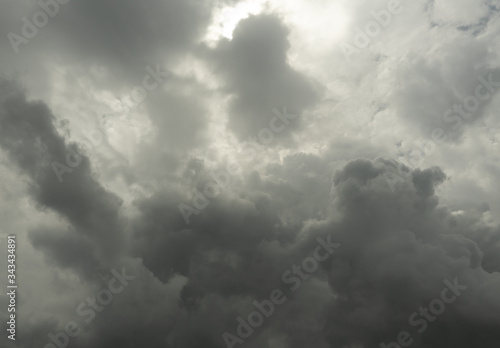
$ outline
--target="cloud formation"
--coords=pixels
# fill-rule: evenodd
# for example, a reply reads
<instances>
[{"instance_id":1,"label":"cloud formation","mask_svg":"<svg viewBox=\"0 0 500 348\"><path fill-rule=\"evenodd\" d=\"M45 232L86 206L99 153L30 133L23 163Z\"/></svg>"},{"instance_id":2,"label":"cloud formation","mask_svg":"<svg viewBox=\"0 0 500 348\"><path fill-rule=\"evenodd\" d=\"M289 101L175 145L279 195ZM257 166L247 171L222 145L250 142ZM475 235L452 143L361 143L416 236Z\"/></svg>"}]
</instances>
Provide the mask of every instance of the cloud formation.
<instances>
[{"instance_id":1,"label":"cloud formation","mask_svg":"<svg viewBox=\"0 0 500 348\"><path fill-rule=\"evenodd\" d=\"M499 6L493 1L318 1L222 1L151 0L140 2L42 0L0 4L0 74L0 215L4 227L0 235L17 234L18 293L16 341L2 336L2 347L168 347L369 348L498 347L500 303L500 201L498 197L498 89L500 81L498 54ZM380 33L347 61L341 44L353 42L381 10L400 6ZM59 9L34 36L14 49L7 33L23 35L23 25L47 7ZM9 297L0 294L0 319L7 323ZM112 278L124 291L113 292ZM7 279L7 268L1 268L0 279Z\"/></svg>"}]
</instances>

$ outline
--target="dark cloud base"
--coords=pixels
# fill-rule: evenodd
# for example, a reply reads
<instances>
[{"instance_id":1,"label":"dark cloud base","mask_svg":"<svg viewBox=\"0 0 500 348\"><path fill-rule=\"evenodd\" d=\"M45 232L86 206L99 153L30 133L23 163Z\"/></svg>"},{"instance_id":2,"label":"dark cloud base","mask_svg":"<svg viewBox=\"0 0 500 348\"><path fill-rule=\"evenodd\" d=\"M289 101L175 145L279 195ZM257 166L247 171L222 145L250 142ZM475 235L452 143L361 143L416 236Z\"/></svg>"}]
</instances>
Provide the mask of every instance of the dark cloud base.
<instances>
[{"instance_id":1,"label":"dark cloud base","mask_svg":"<svg viewBox=\"0 0 500 348\"><path fill-rule=\"evenodd\" d=\"M89 160L84 157L79 168L59 184L50 163L63 157L77 145L68 144L55 130L50 110L41 102L28 101L14 83L2 82L3 98L0 114L1 145L26 180L33 199L41 208L54 212L71 226L70 230L55 232L42 227L30 233L32 246L46 255L48 264L87 276L86 282L92 282L91 270L114 257L135 260L134 272L139 278L97 318L88 332L69 343L68 347L146 346L151 347L223 347L222 332L236 332L236 317L247 316L250 300L263 300L277 287L289 298L247 342L251 346L275 335L285 335L288 347L302 347L314 344L327 347L359 346L378 347L381 342L388 342L401 332L414 330L408 322L408 316L440 295L444 281L458 279L469 288L421 335L413 333L414 347L495 347L499 341L497 312L499 305L497 293L500 283L498 228L481 224L481 210L469 210L458 216L440 204L435 190L447 178L439 168L415 170L392 191L385 175L394 169L394 161L354 159L333 175L333 197L328 193L332 183L325 159L303 154L287 157L283 164L270 164L264 172L256 171L242 177L242 184L216 199L187 227L177 209L180 193L163 191L135 202L140 214L128 222L134 232L125 244L119 199L101 186L93 177ZM317 237L330 238L341 245L332 258L320 263L320 269L295 292L282 282L283 272L312 253ZM23 348L44 342L47 330L54 332L63 324L54 317L44 322L35 322L25 326L18 342ZM318 325L313 327L307 324L311 319Z\"/></svg>"}]
</instances>

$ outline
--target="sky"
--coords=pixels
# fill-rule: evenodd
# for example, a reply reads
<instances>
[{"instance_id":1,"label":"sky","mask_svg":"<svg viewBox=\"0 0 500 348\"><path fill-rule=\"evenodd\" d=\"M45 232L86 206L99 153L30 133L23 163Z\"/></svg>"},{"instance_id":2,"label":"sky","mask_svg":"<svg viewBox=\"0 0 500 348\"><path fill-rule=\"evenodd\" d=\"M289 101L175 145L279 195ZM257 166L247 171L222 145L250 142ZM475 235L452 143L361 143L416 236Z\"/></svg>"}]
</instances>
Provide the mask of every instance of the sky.
<instances>
[{"instance_id":1,"label":"sky","mask_svg":"<svg viewBox=\"0 0 500 348\"><path fill-rule=\"evenodd\" d=\"M500 39L500 0L121 0L0 0L0 295L1 347L12 348L157 348L309 348L441 348L498 347L500 340L500 147Z\"/></svg>"}]
</instances>

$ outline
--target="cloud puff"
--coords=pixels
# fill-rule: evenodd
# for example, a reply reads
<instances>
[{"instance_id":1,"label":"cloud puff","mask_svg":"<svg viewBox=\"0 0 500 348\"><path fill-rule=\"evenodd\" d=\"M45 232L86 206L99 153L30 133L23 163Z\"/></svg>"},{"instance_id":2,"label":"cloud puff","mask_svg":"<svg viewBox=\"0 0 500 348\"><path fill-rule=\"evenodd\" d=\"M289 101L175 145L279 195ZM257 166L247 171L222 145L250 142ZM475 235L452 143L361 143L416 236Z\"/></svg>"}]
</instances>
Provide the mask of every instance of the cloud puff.
<instances>
[{"instance_id":1,"label":"cloud puff","mask_svg":"<svg viewBox=\"0 0 500 348\"><path fill-rule=\"evenodd\" d=\"M110 256L120 251L123 247L122 228L119 213L121 199L103 188L92 176L90 161L75 144L66 144L65 139L57 133L54 123L54 118L49 109L42 102L28 101L20 87L11 81L3 80L1 84L2 93L0 122L2 127L0 144L20 170L20 174L27 179L31 194L35 202L42 209L50 209L66 219L76 231L91 239L99 249L101 257ZM58 247L51 242L47 247Z\"/></svg>"},{"instance_id":2,"label":"cloud puff","mask_svg":"<svg viewBox=\"0 0 500 348\"><path fill-rule=\"evenodd\" d=\"M290 46L288 39L288 30L282 23L278 17L273 15L259 15L250 17L241 21L235 31L231 40L222 40L210 55L215 65L215 69L224 77L225 83L224 90L229 92L232 97L231 105L229 109L228 127L242 140L255 135L263 128L268 126L270 119L274 117L273 109L280 110L285 105L290 112L299 114L318 100L319 94L318 88L311 79L290 66L287 54ZM299 128L299 119L287 130L286 134Z\"/></svg>"}]
</instances>

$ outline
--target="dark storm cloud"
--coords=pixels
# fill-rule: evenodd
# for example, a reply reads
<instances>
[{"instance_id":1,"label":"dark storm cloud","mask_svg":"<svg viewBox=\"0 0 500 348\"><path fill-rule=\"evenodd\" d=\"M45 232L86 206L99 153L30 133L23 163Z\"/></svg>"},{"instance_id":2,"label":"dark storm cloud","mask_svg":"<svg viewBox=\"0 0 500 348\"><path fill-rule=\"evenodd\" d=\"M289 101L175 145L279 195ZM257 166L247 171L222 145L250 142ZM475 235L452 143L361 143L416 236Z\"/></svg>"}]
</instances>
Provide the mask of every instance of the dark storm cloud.
<instances>
[{"instance_id":1,"label":"dark storm cloud","mask_svg":"<svg viewBox=\"0 0 500 348\"><path fill-rule=\"evenodd\" d=\"M99 256L104 258L115 254L123 248L122 228L118 209L121 205L121 199L106 191L92 176L90 161L87 157L78 154L79 150L75 144L66 144L65 139L58 134L53 123L55 119L46 105L41 102L28 101L19 86L10 81L2 80L0 87L2 96L0 114L0 144L20 171L21 177L26 177L31 195L40 209L49 209L68 219L74 229L91 239L101 252ZM54 168L56 162L66 166L71 172L61 173L62 183L59 179ZM56 243L45 244L45 248L58 248ZM68 157L70 162L79 164L73 168L67 167ZM42 241L36 236L37 244L41 245ZM54 250L54 256L59 253Z\"/></svg>"},{"instance_id":2,"label":"dark storm cloud","mask_svg":"<svg viewBox=\"0 0 500 348\"><path fill-rule=\"evenodd\" d=\"M447 346L465 348L480 342L482 347L494 347L499 338L494 313L498 313L500 302L495 295L500 285L499 274L483 271L483 242L473 242L495 234L499 227L484 226L476 212L467 213L466 218L457 218L445 207L439 206L435 189L446 177L440 169L414 170L393 192L387 184L385 174L393 169L392 162L359 160L350 162L333 176L333 203L328 204L331 174L327 162L316 156L298 154L286 158L282 164L271 164L265 173L249 173L235 189L214 199L188 228L176 208L182 194L173 189L136 202L140 213L131 226L136 233L132 241L134 253L144 259L144 266L130 266L138 277L96 320L88 334L72 341L68 347L106 347L112 345L135 347L138 343L171 347L226 347L221 334L227 331L236 334L238 316L246 317L254 309L251 300L265 300L274 288L282 289L288 300L244 343L250 347L258 346L275 335L285 335L289 347L302 347L310 345L338 347L360 344L366 347L379 347L379 343L394 341L400 331L411 331L415 348ZM302 283L296 293L282 279L283 273L312 253L317 244L316 237L338 241L341 245L334 257L320 264L320 270ZM408 322L409 315L439 296L445 279L452 281L456 278L469 288L420 334ZM50 236L32 240L44 249ZM310 206L323 203L323 216ZM194 182L204 183L204 175L194 175ZM57 238L54 244L74 243L69 239L65 242ZM89 250L83 253L82 259L91 259ZM55 252L49 250L46 256L55 257ZM67 255L59 253L58 259L67 259ZM318 286L325 280L329 286ZM448 334L444 327L454 329ZM203 164L197 170L203 174ZM77 257L73 267L79 267Z\"/></svg>"},{"instance_id":3,"label":"dark storm cloud","mask_svg":"<svg viewBox=\"0 0 500 348\"><path fill-rule=\"evenodd\" d=\"M210 55L216 69L223 77L226 83L225 89L233 98L229 111L228 127L242 140L255 135L263 128L268 126L270 121L274 117L273 109L281 110L284 105L292 113L300 114L309 107L313 105L319 96L319 88L305 75L293 69L288 62L287 54L290 46L288 39L288 30L278 17L273 15L259 15L250 17L240 22L234 32L232 40L222 40ZM300 120L296 119L281 136L285 138L291 131L299 129Z\"/></svg>"},{"instance_id":4,"label":"dark storm cloud","mask_svg":"<svg viewBox=\"0 0 500 348\"><path fill-rule=\"evenodd\" d=\"M490 329L492 324L489 314L479 315L483 311L488 311L488 307L497 312L500 302L486 294L499 286L499 274L487 274L482 267L482 253L478 245L462 234L456 224L449 224L453 218L447 208L438 206L438 200L434 193L435 187L446 178L439 169L415 170L404 184L399 186L395 192L384 187L384 167L367 161L356 161L350 163L334 177L336 202L345 213L343 219L333 226L332 232L342 245L338 256L328 270L329 283L339 298L329 310L328 319L324 332L331 345L359 343L367 347L377 347L380 343L397 341L397 334L402 331L409 331L414 341L413 347L467 347L477 344L491 348L499 338L498 333ZM420 335L408 321L410 315L439 296L445 279L451 280L457 278L469 287L462 297L454 303ZM460 226L472 235L483 233L485 226L480 228L470 223ZM453 327L461 329L448 333L444 332L442 327ZM467 327L481 331L479 335L473 335ZM484 294L483 301L476 301L480 293Z\"/></svg>"},{"instance_id":5,"label":"dark storm cloud","mask_svg":"<svg viewBox=\"0 0 500 348\"><path fill-rule=\"evenodd\" d=\"M141 217L136 223L137 238L134 243L148 268L160 279L168 284L176 272L185 275L187 282L180 294L178 309L184 316L194 318L189 328L183 318L179 319L169 338L173 346L196 347L203 341L210 346L224 347L220 334L226 331L235 333L237 315L247 316L253 308L235 304L246 299L264 300L273 288L281 288L290 299L245 343L251 347L272 332L286 335L289 347L303 347L314 342L321 345L334 347L358 343L368 347L378 347L380 343L395 341L400 331L410 331L416 348L445 346L468 347L479 340L491 348L499 338L498 333L490 328L499 322L491 317L491 311L498 313L500 302L492 295L500 286L498 273L488 273L484 268L483 249L487 244L474 242L483 235L494 235L498 229L483 225L477 215L470 214L468 219L456 219L447 208L439 206L435 188L447 178L439 168L413 171L393 192L387 184L385 174L393 170L391 162L359 160L351 162L333 176L334 190L333 205L329 206L323 192L308 189L311 195L298 194L310 178L310 173L317 173L320 182L328 183L331 175L321 168L328 167L317 157L296 155L286 159L283 165L275 164L267 174L257 172L248 176L243 187L237 189L238 195L224 195L217 198L187 227L180 216L175 217L175 193L162 193L140 203ZM312 295L314 280L306 280L300 291L294 293L282 280L282 273L294 264L298 264L314 250L317 236L338 241L341 247L335 257L323 263L317 279L327 279L331 289ZM408 321L410 315L440 296L445 279L452 281L468 285L468 290L420 335ZM328 217L319 217L309 205L322 201ZM283 213L295 210L302 220L298 223ZM318 320L319 328L307 326L304 316ZM443 333L443 326L460 329L452 334ZM301 165L302 169L295 172L288 170Z\"/></svg>"},{"instance_id":6,"label":"dark storm cloud","mask_svg":"<svg viewBox=\"0 0 500 348\"><path fill-rule=\"evenodd\" d=\"M258 134L283 106L298 117L277 137L282 144L306 128L325 128L327 149L321 156L303 152L279 155L280 160L245 169L231 178L232 183L186 224L178 204L192 200L194 187L201 192L218 168L190 155L191 150L212 147L208 140L209 104L223 103L224 99L197 80L199 71L189 77L174 72L159 88L149 92L144 107L153 129L134 145L132 161L115 170L126 178L93 175L94 158L80 156L81 162L59 180L52 165L55 161L67 165L68 157L75 159L79 148L56 132L54 112L43 102L29 100L23 90L10 81L0 81L0 147L28 187L31 200L49 221L29 230L28 239L50 268L40 278L64 270L65 279L53 286L30 292L40 297L20 306L19 340L13 344L21 348L42 347L49 342L47 334L62 331L67 319L83 320L73 309L88 296L94 296L107 282L96 280L99 265L108 270L121 262L133 279L78 337L70 339L67 348L150 347L186 348L225 347L223 332L237 335L238 317L248 318L258 301L269 299L272 289L281 289L286 299L240 347L377 348L382 343L397 342L400 331L410 332L414 348L496 348L500 339L500 273L500 227L487 219L488 207L457 203L453 210L439 203L440 188L448 182L447 172L437 167L398 171L407 174L391 187L387 175L396 171L399 163L375 158L384 144L371 145L360 131L355 136L340 122L337 138L318 122L307 126L301 116L317 105L322 88L288 63L289 29L274 15L253 15L239 23L231 40L222 40L212 49L199 44L216 1L182 0L117 1L71 0L28 44L22 45L17 64L12 53L0 69L9 71L28 63L37 71L36 78L54 89L52 98L71 101L72 90L58 92L56 73L39 68L37 60L48 52L75 74L62 85L72 86L74 77L90 78L92 87L121 95L142 82L148 66L166 68L187 59L204 59L224 86L221 91L232 98L227 111L229 128L241 141ZM398 116L430 137L433 128L454 125L441 119L442 112L475 93L479 75L487 79L496 56L484 42L472 40L443 44L435 57L407 54L395 71L399 80L390 105L397 107ZM419 333L409 321L410 315L440 297L446 279L468 287ZM339 248L305 279L294 269L317 248L319 238L341 244ZM0 14L0 30L15 30L25 9L9 1L6 8L16 19ZM126 194L131 182L148 192L123 210L122 199L104 186ZM45 295L62 297L42 307L42 314L33 313L33 301L43 301ZM110 73L93 79L90 67L102 67ZM478 106L477 117L482 118L492 98ZM77 284L82 298L66 291ZM362 154L370 158L348 161ZM6 309L4 294L0 306Z\"/></svg>"}]
</instances>

